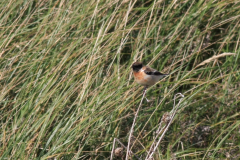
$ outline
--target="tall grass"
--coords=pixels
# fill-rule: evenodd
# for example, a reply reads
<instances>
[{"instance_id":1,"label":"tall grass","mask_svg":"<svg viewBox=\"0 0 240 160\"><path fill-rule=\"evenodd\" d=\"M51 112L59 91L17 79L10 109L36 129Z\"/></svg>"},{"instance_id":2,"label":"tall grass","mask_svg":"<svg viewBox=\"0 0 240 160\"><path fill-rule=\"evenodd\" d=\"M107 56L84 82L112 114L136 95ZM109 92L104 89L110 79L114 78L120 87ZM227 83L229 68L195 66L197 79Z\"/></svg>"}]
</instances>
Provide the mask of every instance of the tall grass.
<instances>
[{"instance_id":1,"label":"tall grass","mask_svg":"<svg viewBox=\"0 0 240 160\"><path fill-rule=\"evenodd\" d=\"M131 71L131 64L135 61L141 61L165 73L170 73L170 76L149 89L146 96L154 102L144 103L138 117L134 134L135 140L133 151L140 157L144 157L154 137L155 131L162 115L172 107L174 94L180 92L186 96L181 105L181 109L173 123L154 157L156 159L172 159L176 158L187 159L239 158L239 128L240 82L239 66L240 4L236 1L215 1L211 0L203 1L171 1L119 0L99 1L88 0L58 1L11 0L10 2L4 1L0 3L1 10L0 15L0 86L1 90L0 99L1 130L0 135L0 153L1 159L46 159L50 158L65 159L110 159L113 139L118 138L126 145L134 115L141 99L143 88L135 83ZM236 53L228 55L223 53Z\"/></svg>"}]
</instances>

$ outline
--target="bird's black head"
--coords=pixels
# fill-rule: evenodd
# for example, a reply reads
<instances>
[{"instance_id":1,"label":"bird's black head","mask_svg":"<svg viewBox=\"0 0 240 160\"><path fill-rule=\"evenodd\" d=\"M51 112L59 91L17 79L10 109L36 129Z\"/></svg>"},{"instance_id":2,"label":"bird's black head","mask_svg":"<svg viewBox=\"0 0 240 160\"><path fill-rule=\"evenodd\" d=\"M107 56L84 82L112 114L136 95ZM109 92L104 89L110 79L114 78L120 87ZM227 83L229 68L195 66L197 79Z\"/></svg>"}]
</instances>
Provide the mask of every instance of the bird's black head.
<instances>
[{"instance_id":1,"label":"bird's black head","mask_svg":"<svg viewBox=\"0 0 240 160\"><path fill-rule=\"evenodd\" d=\"M134 71L138 72L143 66L144 65L140 62L137 62L133 63L132 67Z\"/></svg>"}]
</instances>

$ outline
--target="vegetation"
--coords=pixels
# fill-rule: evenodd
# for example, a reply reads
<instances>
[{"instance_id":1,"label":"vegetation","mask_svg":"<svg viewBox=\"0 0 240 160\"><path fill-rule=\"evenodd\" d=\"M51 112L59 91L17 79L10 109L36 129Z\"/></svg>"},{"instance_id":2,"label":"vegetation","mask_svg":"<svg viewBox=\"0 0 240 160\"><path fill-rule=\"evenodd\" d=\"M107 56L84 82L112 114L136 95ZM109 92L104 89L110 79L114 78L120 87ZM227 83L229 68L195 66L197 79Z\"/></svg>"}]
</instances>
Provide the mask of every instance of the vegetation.
<instances>
[{"instance_id":1,"label":"vegetation","mask_svg":"<svg viewBox=\"0 0 240 160\"><path fill-rule=\"evenodd\" d=\"M1 2L0 57L0 119L1 123L0 142L0 159L47 159L51 158L64 159L110 159L114 138L118 138L121 142L127 146L128 137L135 113L141 100L143 87L135 83L132 75L131 64L137 60L170 75L148 90L146 96L153 102L149 103L144 101L138 116L133 134L135 141L132 151L140 157L144 158L154 138L156 130L163 114L169 111L173 108L175 94L181 92L185 97L182 101L177 114L154 156L155 159L206 159L227 158L238 159L240 150L239 122L240 114L240 59L239 55L240 49L240 3L236 1L190 0L181 1L167 0L110 0L106 1L83 0L61 1L12 0Z\"/></svg>"}]
</instances>

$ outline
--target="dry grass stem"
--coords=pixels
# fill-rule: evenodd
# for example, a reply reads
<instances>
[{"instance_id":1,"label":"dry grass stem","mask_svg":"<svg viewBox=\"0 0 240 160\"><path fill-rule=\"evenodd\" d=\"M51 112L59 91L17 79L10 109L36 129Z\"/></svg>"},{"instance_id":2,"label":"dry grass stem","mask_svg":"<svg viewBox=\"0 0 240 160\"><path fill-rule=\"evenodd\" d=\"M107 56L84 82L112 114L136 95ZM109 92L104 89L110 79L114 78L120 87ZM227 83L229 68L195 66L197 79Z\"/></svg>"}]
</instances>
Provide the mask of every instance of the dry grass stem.
<instances>
[{"instance_id":1,"label":"dry grass stem","mask_svg":"<svg viewBox=\"0 0 240 160\"><path fill-rule=\"evenodd\" d=\"M223 53L221 54L212 56L212 57L204 61L198 65L197 64L196 68L204 65L211 62L212 61L219 58L227 56L231 56L234 55L234 56L237 54L233 53Z\"/></svg>"},{"instance_id":2,"label":"dry grass stem","mask_svg":"<svg viewBox=\"0 0 240 160\"><path fill-rule=\"evenodd\" d=\"M134 131L134 127L136 123L136 120L138 116L138 114L140 110L143 100L145 97L147 89L144 89L143 95L141 101L137 110L135 114L133 122L131 128L129 135L128 142L127 150L126 155L126 160L128 160L130 153L131 139Z\"/></svg>"}]
</instances>

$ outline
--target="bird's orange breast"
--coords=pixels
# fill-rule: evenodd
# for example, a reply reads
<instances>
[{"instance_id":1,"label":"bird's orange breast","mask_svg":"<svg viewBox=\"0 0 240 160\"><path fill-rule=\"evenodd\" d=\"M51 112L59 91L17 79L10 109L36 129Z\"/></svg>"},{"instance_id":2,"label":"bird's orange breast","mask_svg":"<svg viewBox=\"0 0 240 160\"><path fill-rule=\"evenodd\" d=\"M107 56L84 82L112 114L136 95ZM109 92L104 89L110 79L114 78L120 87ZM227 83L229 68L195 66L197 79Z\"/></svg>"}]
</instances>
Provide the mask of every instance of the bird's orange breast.
<instances>
[{"instance_id":1,"label":"bird's orange breast","mask_svg":"<svg viewBox=\"0 0 240 160\"><path fill-rule=\"evenodd\" d=\"M144 74L146 73L139 71L140 72L136 72L134 71L133 73L136 80L143 80L144 78Z\"/></svg>"},{"instance_id":2,"label":"bird's orange breast","mask_svg":"<svg viewBox=\"0 0 240 160\"><path fill-rule=\"evenodd\" d=\"M152 80L151 76L150 76L145 73L144 72L144 71L135 72L134 70L133 75L134 73L134 77L137 83L138 83L145 86L153 85L154 83Z\"/></svg>"}]
</instances>

